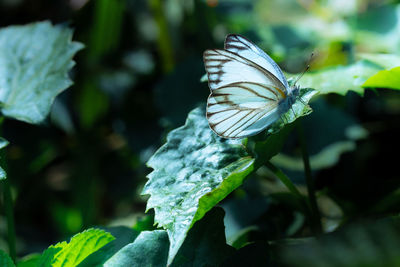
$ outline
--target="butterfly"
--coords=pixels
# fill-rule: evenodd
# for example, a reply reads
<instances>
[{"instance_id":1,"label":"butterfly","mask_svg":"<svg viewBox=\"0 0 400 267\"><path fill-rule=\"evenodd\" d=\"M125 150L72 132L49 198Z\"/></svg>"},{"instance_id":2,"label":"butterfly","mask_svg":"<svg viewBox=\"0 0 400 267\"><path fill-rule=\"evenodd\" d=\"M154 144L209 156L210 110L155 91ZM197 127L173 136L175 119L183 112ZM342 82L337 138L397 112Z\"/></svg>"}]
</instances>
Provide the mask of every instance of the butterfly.
<instances>
[{"instance_id":1,"label":"butterfly","mask_svg":"<svg viewBox=\"0 0 400 267\"><path fill-rule=\"evenodd\" d=\"M289 86L287 80L278 65L261 49L243 36L235 34L231 34L226 37L224 49L213 49L204 51L203 58L208 78L208 82L211 93L208 98L206 115L211 129L219 136L225 138L242 138L254 135L262 131L279 119L290 109L299 96L299 87L295 85Z\"/></svg>"}]
</instances>

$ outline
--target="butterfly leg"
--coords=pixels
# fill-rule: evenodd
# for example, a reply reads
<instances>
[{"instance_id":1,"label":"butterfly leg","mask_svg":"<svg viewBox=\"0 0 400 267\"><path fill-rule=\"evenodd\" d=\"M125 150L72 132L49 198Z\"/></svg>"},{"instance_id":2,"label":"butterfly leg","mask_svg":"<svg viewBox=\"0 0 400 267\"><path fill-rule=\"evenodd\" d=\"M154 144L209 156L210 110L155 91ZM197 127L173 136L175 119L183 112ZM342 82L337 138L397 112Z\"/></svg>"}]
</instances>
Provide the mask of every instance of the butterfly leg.
<instances>
[{"instance_id":1,"label":"butterfly leg","mask_svg":"<svg viewBox=\"0 0 400 267\"><path fill-rule=\"evenodd\" d=\"M288 121L285 116L286 115L281 115L281 117L280 117L284 124L287 124L288 122Z\"/></svg>"},{"instance_id":2,"label":"butterfly leg","mask_svg":"<svg viewBox=\"0 0 400 267\"><path fill-rule=\"evenodd\" d=\"M307 105L299 96L298 100L305 106Z\"/></svg>"},{"instance_id":3,"label":"butterfly leg","mask_svg":"<svg viewBox=\"0 0 400 267\"><path fill-rule=\"evenodd\" d=\"M294 116L294 118L296 118L296 114L294 110L293 111L293 106L291 106L290 109L291 109Z\"/></svg>"}]
</instances>

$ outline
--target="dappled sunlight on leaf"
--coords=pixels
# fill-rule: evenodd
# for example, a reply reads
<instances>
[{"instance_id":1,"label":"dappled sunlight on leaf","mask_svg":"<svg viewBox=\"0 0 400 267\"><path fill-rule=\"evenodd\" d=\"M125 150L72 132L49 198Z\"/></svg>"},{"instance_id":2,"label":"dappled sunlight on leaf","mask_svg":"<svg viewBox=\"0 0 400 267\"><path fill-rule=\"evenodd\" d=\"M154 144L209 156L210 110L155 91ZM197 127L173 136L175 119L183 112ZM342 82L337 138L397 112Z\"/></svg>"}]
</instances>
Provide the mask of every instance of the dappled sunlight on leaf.
<instances>
[{"instance_id":1,"label":"dappled sunlight on leaf","mask_svg":"<svg viewBox=\"0 0 400 267\"><path fill-rule=\"evenodd\" d=\"M205 109L197 108L190 113L185 125L169 133L166 144L158 150L148 162L148 166L154 169L142 193L150 195L146 209L155 208L155 223L167 229L171 242L169 254L169 263L172 260L185 238L188 231L192 226L194 222L202 218L206 212L241 184L246 175L253 170L253 160L247 152L241 140L232 140L222 139L212 132L205 117Z\"/></svg>"}]
</instances>

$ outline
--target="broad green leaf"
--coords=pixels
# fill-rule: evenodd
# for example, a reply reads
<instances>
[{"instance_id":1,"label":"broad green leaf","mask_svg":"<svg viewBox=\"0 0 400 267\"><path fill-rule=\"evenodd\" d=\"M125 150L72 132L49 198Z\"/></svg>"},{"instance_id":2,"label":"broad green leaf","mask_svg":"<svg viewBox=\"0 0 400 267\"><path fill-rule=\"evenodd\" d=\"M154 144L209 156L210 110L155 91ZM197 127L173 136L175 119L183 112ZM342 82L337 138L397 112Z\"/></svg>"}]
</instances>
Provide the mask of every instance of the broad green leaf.
<instances>
[{"instance_id":1,"label":"broad green leaf","mask_svg":"<svg viewBox=\"0 0 400 267\"><path fill-rule=\"evenodd\" d=\"M127 227L120 226L118 227L108 227L103 229L112 235L115 239L104 246L84 259L78 266L80 267L103 266L103 264L124 247L129 244L135 240L139 234L139 232Z\"/></svg>"},{"instance_id":2,"label":"broad green leaf","mask_svg":"<svg viewBox=\"0 0 400 267\"><path fill-rule=\"evenodd\" d=\"M344 95L350 90L354 91L360 94L364 94L364 88L369 87L381 87L397 89L400 87L398 77L399 69L394 67L400 66L400 56L393 54L359 54L358 57L362 59L351 65L343 66L330 67L313 72L307 73L300 79L300 84L304 87L308 87L316 89L322 94L333 93ZM390 71L384 69L392 69Z\"/></svg>"},{"instance_id":3,"label":"broad green leaf","mask_svg":"<svg viewBox=\"0 0 400 267\"><path fill-rule=\"evenodd\" d=\"M249 139L249 147L252 147L253 151L256 156L256 169L262 165L272 157L281 151L282 148L287 137L293 128L296 119L309 114L313 111L308 105L306 105L317 92L318 91L308 88L304 88L300 92L301 101L297 100L292 107L287 113L283 115L284 119L279 120L272 125L267 131ZM267 137L262 137L263 135L267 135ZM262 138L259 140L260 136Z\"/></svg>"},{"instance_id":4,"label":"broad green leaf","mask_svg":"<svg viewBox=\"0 0 400 267\"><path fill-rule=\"evenodd\" d=\"M299 82L302 87L306 87L313 88L319 91L320 94L336 93L344 96L349 90L354 91L360 94L364 93L363 85L368 78L374 75L379 71L384 69L380 66L366 60L362 60L350 65L331 67L312 72L306 73Z\"/></svg>"},{"instance_id":5,"label":"broad green leaf","mask_svg":"<svg viewBox=\"0 0 400 267\"><path fill-rule=\"evenodd\" d=\"M169 264L172 261L192 225L217 203L240 185L245 177L253 170L254 159L251 158L240 140L234 140L222 139L210 130L203 109L198 108L189 113L188 118L185 125L172 131L168 134L167 141L152 157L148 162L148 166L154 169L149 175L149 179L142 193L150 195L147 205L147 210L153 208L155 212L155 222L166 229L171 243L169 253Z\"/></svg>"},{"instance_id":6,"label":"broad green leaf","mask_svg":"<svg viewBox=\"0 0 400 267\"><path fill-rule=\"evenodd\" d=\"M368 79L362 86L365 88L381 88L400 89L400 67L398 67L388 70L384 70L380 71L376 74Z\"/></svg>"},{"instance_id":7,"label":"broad green leaf","mask_svg":"<svg viewBox=\"0 0 400 267\"><path fill-rule=\"evenodd\" d=\"M1 149L7 146L9 143L7 140L1 137L0 138L0 149Z\"/></svg>"},{"instance_id":8,"label":"broad green leaf","mask_svg":"<svg viewBox=\"0 0 400 267\"><path fill-rule=\"evenodd\" d=\"M64 90L69 87L72 83L68 76L68 71L73 67L74 63L72 59L76 52L82 49L83 45L79 43L71 41L73 31L65 26L53 26L50 22L46 21L20 26L11 26L0 30L0 94L1 112L6 116L30 123L39 123L45 119L49 112L52 103L55 97Z\"/></svg>"},{"instance_id":9,"label":"broad green leaf","mask_svg":"<svg viewBox=\"0 0 400 267\"><path fill-rule=\"evenodd\" d=\"M168 266L218 266L228 257L234 253L234 249L226 244L223 220L224 212L221 208L214 208L203 217L202 220L196 222L188 234L184 242L180 248L173 262ZM131 266L158 266L163 267L167 265L169 245L168 234L163 230L156 230L152 231L144 231L136 238L134 242L125 246L113 256L105 262L104 266L108 267ZM99 265L90 265L94 267Z\"/></svg>"},{"instance_id":10,"label":"broad green leaf","mask_svg":"<svg viewBox=\"0 0 400 267\"><path fill-rule=\"evenodd\" d=\"M168 135L166 144L158 150L148 162L148 166L155 170L148 175L149 179L142 193L150 195L147 205L147 210L154 207L155 213L155 222L167 230L171 242L169 254L169 264L172 261L192 225L214 206L242 184L245 177L254 170L254 161L240 140L230 140L220 138L210 130L203 110L199 108L190 112L185 125L173 131ZM280 148L286 135L275 137L274 133L279 131L288 123L293 122L296 118L310 113L312 109L306 104L317 91L310 89L303 89L300 93L301 99L296 102L288 112L282 116L282 120L273 124L263 135L271 136L266 140L273 140L280 138L279 146L274 144L275 148ZM269 153L265 153L266 149L257 158L265 161L277 153L277 149L273 149Z\"/></svg>"},{"instance_id":11,"label":"broad green leaf","mask_svg":"<svg viewBox=\"0 0 400 267\"><path fill-rule=\"evenodd\" d=\"M359 57L375 63L385 68L386 69L380 71L371 77L370 76L366 82L362 86L365 88L381 88L400 89L400 56L393 54L360 54Z\"/></svg>"},{"instance_id":12,"label":"broad green leaf","mask_svg":"<svg viewBox=\"0 0 400 267\"><path fill-rule=\"evenodd\" d=\"M283 250L280 258L289 266L332 266L355 267L373 266L374 267L399 266L400 262L399 249L400 251L400 228L394 223L385 221L363 225L354 225L346 227L336 232L323 236L318 239L312 239L298 245L292 245L280 246Z\"/></svg>"},{"instance_id":13,"label":"broad green leaf","mask_svg":"<svg viewBox=\"0 0 400 267\"><path fill-rule=\"evenodd\" d=\"M362 53L358 54L359 59L364 59L376 64L386 69L391 69L400 66L400 55L392 54L369 53L368 53Z\"/></svg>"},{"instance_id":14,"label":"broad green leaf","mask_svg":"<svg viewBox=\"0 0 400 267\"><path fill-rule=\"evenodd\" d=\"M305 130L305 135L309 153L311 169L315 171L335 165L339 161L341 154L356 150L356 141L360 139L365 138L368 134L367 130L358 124L357 119L350 114L344 112L326 102L322 97L312 103L312 108L317 111L303 119L303 123ZM271 159L272 163L281 168L290 177L300 183L304 181L304 164L302 159L298 152L298 148L296 144L292 144L292 146L287 146L284 152L277 155Z\"/></svg>"},{"instance_id":15,"label":"broad green leaf","mask_svg":"<svg viewBox=\"0 0 400 267\"><path fill-rule=\"evenodd\" d=\"M56 245L52 246L45 250L41 257L39 261L39 266L50 266L55 267L60 266L64 267L71 266L76 266L91 254L98 250L105 245L115 239L111 234L99 229L89 229L72 237L69 243L65 242L57 243Z\"/></svg>"},{"instance_id":16,"label":"broad green leaf","mask_svg":"<svg viewBox=\"0 0 400 267\"><path fill-rule=\"evenodd\" d=\"M0 166L0 180L6 179L7 178L7 174L4 169Z\"/></svg>"},{"instance_id":17,"label":"broad green leaf","mask_svg":"<svg viewBox=\"0 0 400 267\"><path fill-rule=\"evenodd\" d=\"M104 264L105 267L109 267L142 266L146 266L163 267L167 266L168 250L169 243L168 238L166 231L162 230L157 230L153 231L147 231L141 232L134 242L124 247L119 251Z\"/></svg>"},{"instance_id":18,"label":"broad green leaf","mask_svg":"<svg viewBox=\"0 0 400 267\"><path fill-rule=\"evenodd\" d=\"M324 148L318 153L314 155L310 156L310 165L312 170L314 171L329 167L335 165L339 160L340 155L346 152L352 151L356 148L355 141L340 141L329 145ZM275 164L284 168L297 171L304 171L304 164L302 158L298 157L294 157L283 154L277 154L271 161Z\"/></svg>"},{"instance_id":19,"label":"broad green leaf","mask_svg":"<svg viewBox=\"0 0 400 267\"><path fill-rule=\"evenodd\" d=\"M0 266L9 267L15 267L15 265L12 260L8 254L1 250L0 251Z\"/></svg>"},{"instance_id":20,"label":"broad green leaf","mask_svg":"<svg viewBox=\"0 0 400 267\"><path fill-rule=\"evenodd\" d=\"M204 216L202 220L196 222L193 227L189 232L187 237L178 252L173 262L170 266L172 267L187 266L220 266L223 261L235 252L234 248L226 244L226 241L224 228L224 212L222 208L214 208Z\"/></svg>"}]
</instances>

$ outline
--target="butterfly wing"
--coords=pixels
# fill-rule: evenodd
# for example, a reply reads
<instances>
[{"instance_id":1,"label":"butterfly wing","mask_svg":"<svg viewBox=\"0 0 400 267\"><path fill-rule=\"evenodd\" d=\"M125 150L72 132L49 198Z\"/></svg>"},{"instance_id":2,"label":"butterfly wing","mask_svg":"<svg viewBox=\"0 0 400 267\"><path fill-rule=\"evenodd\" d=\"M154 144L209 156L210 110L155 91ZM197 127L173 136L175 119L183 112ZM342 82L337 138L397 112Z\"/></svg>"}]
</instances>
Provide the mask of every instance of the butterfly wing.
<instances>
[{"instance_id":1,"label":"butterfly wing","mask_svg":"<svg viewBox=\"0 0 400 267\"><path fill-rule=\"evenodd\" d=\"M223 50L216 49L212 50L206 50L204 53L203 58L208 77L209 86L211 91L226 85L237 82L253 82L262 84L267 86L276 87L281 90L283 95L286 95L286 87L276 76L264 68L254 62L229 51Z\"/></svg>"},{"instance_id":2,"label":"butterfly wing","mask_svg":"<svg viewBox=\"0 0 400 267\"><path fill-rule=\"evenodd\" d=\"M212 130L222 137L227 138L242 138L259 133L280 117L277 107L279 102L282 97L276 88L257 83L249 82L239 82L223 86L212 91L208 99L207 112L207 119Z\"/></svg>"},{"instance_id":3,"label":"butterfly wing","mask_svg":"<svg viewBox=\"0 0 400 267\"><path fill-rule=\"evenodd\" d=\"M208 100L207 111L207 116L211 129L220 136L227 138L241 138L253 135L263 130L280 117L278 106L281 100L287 97L288 88L286 79L277 65L263 51L246 39L237 35L229 35L226 39L225 50L207 50L204 54L204 61L211 93Z\"/></svg>"},{"instance_id":4,"label":"butterfly wing","mask_svg":"<svg viewBox=\"0 0 400 267\"><path fill-rule=\"evenodd\" d=\"M255 63L263 68L268 71L276 77L277 77L287 90L291 90L286 79L279 66L261 49L246 38L240 35L235 34L231 34L226 37L225 42L225 50L229 51L240 56L249 60Z\"/></svg>"}]
</instances>

